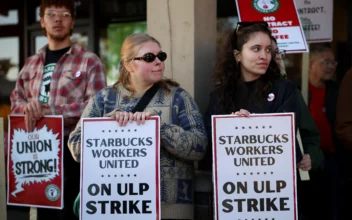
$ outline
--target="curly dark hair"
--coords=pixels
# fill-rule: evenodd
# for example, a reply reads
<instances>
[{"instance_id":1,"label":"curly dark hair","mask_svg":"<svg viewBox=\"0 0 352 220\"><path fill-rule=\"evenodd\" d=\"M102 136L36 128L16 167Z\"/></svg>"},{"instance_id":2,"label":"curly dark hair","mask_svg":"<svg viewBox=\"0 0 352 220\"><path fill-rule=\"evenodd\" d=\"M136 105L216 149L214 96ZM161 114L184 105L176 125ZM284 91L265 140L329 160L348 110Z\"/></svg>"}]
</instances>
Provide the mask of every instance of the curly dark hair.
<instances>
[{"instance_id":1,"label":"curly dark hair","mask_svg":"<svg viewBox=\"0 0 352 220\"><path fill-rule=\"evenodd\" d=\"M240 63L236 63L234 55L234 50L242 51L243 46L250 38L254 34L260 32L267 34L270 39L271 37L271 31L267 26L253 23L253 25L239 28L230 32L219 54L218 54L214 73L213 77L216 89L220 99L220 106L223 112L229 113L234 111L235 109L234 97L236 97L242 89L246 89L244 82L241 75ZM254 90L254 99L258 105L262 105L272 87L275 80L280 79L280 71L275 61L272 58L266 73L260 76Z\"/></svg>"}]
</instances>

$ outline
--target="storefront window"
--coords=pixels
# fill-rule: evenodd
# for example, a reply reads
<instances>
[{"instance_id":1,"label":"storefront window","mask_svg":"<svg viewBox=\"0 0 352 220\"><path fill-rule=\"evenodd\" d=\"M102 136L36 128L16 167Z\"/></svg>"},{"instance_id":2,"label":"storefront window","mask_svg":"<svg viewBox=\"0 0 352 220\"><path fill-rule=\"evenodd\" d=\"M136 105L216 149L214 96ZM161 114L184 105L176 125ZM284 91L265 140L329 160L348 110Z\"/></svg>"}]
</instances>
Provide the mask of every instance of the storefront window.
<instances>
[{"instance_id":1,"label":"storefront window","mask_svg":"<svg viewBox=\"0 0 352 220\"><path fill-rule=\"evenodd\" d=\"M101 14L105 15L100 17L100 21L102 24L106 24L119 22L136 21L141 21L146 20L146 14L147 8L146 0L131 0L127 1L117 0L103 0L105 1L100 1L100 14Z\"/></svg>"},{"instance_id":2,"label":"storefront window","mask_svg":"<svg viewBox=\"0 0 352 220\"><path fill-rule=\"evenodd\" d=\"M227 35L236 27L238 21L238 17L236 16L232 17L220 18L217 19L217 54L218 54L221 47L226 39Z\"/></svg>"},{"instance_id":3,"label":"storefront window","mask_svg":"<svg viewBox=\"0 0 352 220\"><path fill-rule=\"evenodd\" d=\"M146 33L146 21L140 22L133 22L125 23L109 24L106 29L101 30L102 35L100 39L100 57L106 68L107 74L107 79L108 85L112 85L117 81L118 77L120 62L120 52L122 44L125 38L131 34L136 33Z\"/></svg>"},{"instance_id":4,"label":"storefront window","mask_svg":"<svg viewBox=\"0 0 352 220\"><path fill-rule=\"evenodd\" d=\"M0 49L1 47L0 54L0 104L9 103L9 98L11 93L15 86L16 81L18 77L19 71L19 37L0 37Z\"/></svg>"},{"instance_id":5,"label":"storefront window","mask_svg":"<svg viewBox=\"0 0 352 220\"><path fill-rule=\"evenodd\" d=\"M0 76L2 80L11 81L16 81L18 76L19 70L19 37L1 37L0 40Z\"/></svg>"},{"instance_id":6,"label":"storefront window","mask_svg":"<svg viewBox=\"0 0 352 220\"><path fill-rule=\"evenodd\" d=\"M48 43L47 37L43 36L39 36L35 37L35 53L37 52L44 46Z\"/></svg>"},{"instance_id":7,"label":"storefront window","mask_svg":"<svg viewBox=\"0 0 352 220\"><path fill-rule=\"evenodd\" d=\"M0 25L17 25L19 22L18 14L18 10L10 10L6 11L7 10L0 12Z\"/></svg>"}]
</instances>

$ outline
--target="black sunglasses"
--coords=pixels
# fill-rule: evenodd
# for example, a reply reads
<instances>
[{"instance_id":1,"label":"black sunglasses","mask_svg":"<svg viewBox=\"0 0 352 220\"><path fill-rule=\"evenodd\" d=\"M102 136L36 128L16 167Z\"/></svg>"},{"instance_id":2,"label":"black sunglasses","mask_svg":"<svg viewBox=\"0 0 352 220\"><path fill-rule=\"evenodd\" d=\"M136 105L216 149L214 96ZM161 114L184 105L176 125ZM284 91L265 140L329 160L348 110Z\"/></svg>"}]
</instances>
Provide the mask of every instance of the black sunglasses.
<instances>
[{"instance_id":1,"label":"black sunglasses","mask_svg":"<svg viewBox=\"0 0 352 220\"><path fill-rule=\"evenodd\" d=\"M165 61L167 57L167 54L166 53L161 51L162 52L160 52L156 55L152 53L147 53L145 54L141 57L136 57L132 60L144 60L144 61L149 63L154 61L156 58L157 56L160 61Z\"/></svg>"},{"instance_id":2,"label":"black sunglasses","mask_svg":"<svg viewBox=\"0 0 352 220\"><path fill-rule=\"evenodd\" d=\"M236 35L238 35L238 30L239 32L240 27L248 27L254 25L260 25L264 26L268 28L268 23L264 21L254 21L252 22L238 22L236 28Z\"/></svg>"}]
</instances>

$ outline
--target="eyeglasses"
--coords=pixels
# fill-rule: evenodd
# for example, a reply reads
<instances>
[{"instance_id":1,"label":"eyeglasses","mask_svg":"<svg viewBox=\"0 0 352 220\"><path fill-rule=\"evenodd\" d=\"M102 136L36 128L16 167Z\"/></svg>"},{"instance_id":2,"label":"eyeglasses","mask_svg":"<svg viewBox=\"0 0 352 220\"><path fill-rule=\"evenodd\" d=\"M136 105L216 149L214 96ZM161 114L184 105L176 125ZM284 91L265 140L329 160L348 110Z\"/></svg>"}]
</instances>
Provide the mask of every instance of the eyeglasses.
<instances>
[{"instance_id":1,"label":"eyeglasses","mask_svg":"<svg viewBox=\"0 0 352 220\"><path fill-rule=\"evenodd\" d=\"M338 62L334 60L324 59L320 60L311 60L313 61L321 63L327 66L330 64L335 67L338 65Z\"/></svg>"},{"instance_id":2,"label":"eyeglasses","mask_svg":"<svg viewBox=\"0 0 352 220\"><path fill-rule=\"evenodd\" d=\"M238 31L240 30L240 27L248 27L254 25L261 25L265 27L268 27L268 23L264 21L254 21L252 22L238 22L236 28L236 35L238 35Z\"/></svg>"},{"instance_id":3,"label":"eyeglasses","mask_svg":"<svg viewBox=\"0 0 352 220\"><path fill-rule=\"evenodd\" d=\"M286 50L281 50L277 49L273 52L275 52L275 55L279 55L280 59L284 59L286 54Z\"/></svg>"},{"instance_id":4,"label":"eyeglasses","mask_svg":"<svg viewBox=\"0 0 352 220\"><path fill-rule=\"evenodd\" d=\"M141 57L136 57L132 60L144 60L144 61L149 63L153 62L156 58L157 57L161 62L162 60L162 62L166 60L167 56L167 54L166 53L161 51L162 52L160 52L156 55L152 53L147 53L145 54Z\"/></svg>"},{"instance_id":5,"label":"eyeglasses","mask_svg":"<svg viewBox=\"0 0 352 220\"><path fill-rule=\"evenodd\" d=\"M60 12L50 11L47 13L44 14L48 16L48 18L53 19L54 19L58 16L59 16L64 19L67 19L71 17L71 14L68 12Z\"/></svg>"}]
</instances>

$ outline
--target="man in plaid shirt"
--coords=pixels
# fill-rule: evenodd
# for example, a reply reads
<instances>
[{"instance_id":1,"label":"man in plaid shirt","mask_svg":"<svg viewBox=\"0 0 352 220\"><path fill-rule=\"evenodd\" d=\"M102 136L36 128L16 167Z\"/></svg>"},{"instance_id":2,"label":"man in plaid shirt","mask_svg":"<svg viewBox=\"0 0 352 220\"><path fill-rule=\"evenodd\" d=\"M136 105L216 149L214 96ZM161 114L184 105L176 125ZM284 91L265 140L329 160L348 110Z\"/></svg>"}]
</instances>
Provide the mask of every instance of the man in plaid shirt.
<instances>
[{"instance_id":1,"label":"man in plaid shirt","mask_svg":"<svg viewBox=\"0 0 352 220\"><path fill-rule=\"evenodd\" d=\"M79 164L75 163L71 155L66 146L68 136L77 123L90 97L94 96L97 92L106 86L106 78L102 63L96 55L86 50L79 45L70 41L70 36L73 30L75 13L75 5L73 0L42 0L40 7L40 23L48 40L48 44L36 54L28 58L20 73L16 86L11 95L11 107L12 113L21 114L25 114L25 123L27 131L33 131L37 121L45 115L63 115L65 132L64 155L64 210L38 209L38 219L66 219L64 220L76 219L72 211L73 202L79 191L80 175Z\"/></svg>"}]
</instances>

